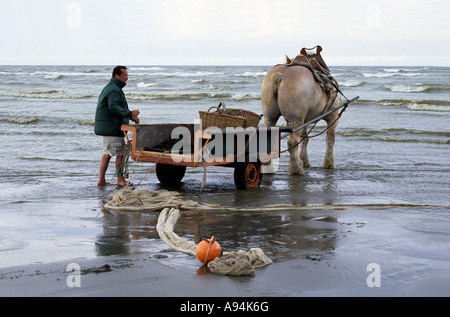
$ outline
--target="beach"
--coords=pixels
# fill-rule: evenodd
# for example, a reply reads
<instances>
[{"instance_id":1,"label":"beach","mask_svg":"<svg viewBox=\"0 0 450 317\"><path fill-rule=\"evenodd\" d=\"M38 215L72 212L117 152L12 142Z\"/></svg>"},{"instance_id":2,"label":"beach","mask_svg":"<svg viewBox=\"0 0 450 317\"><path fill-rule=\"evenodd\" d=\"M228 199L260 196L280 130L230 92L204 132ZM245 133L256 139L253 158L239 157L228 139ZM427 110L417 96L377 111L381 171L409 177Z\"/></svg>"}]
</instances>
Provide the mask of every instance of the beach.
<instances>
[{"instance_id":1,"label":"beach","mask_svg":"<svg viewBox=\"0 0 450 317\"><path fill-rule=\"evenodd\" d=\"M101 138L93 134L93 118L98 94L110 78L111 66L1 66L0 73L3 84L0 90L0 129L4 142L0 150L0 162L3 168L0 194L0 296L85 297L246 297L406 297L429 296L448 297L450 293L450 168L449 92L448 67L330 67L346 97L361 96L344 113L338 125L335 148L336 169L322 169L325 147L324 136L310 140L308 153L312 166L301 176L287 176L289 158L287 153L282 155L277 173L264 175L260 187L243 191L235 189L232 169L208 166L205 187L201 189L204 172L201 168L188 169L181 185L175 188L166 188L160 185L149 163L129 162L130 180L145 190L173 190L204 204L213 203L231 210L183 211L173 231L184 239L197 243L201 237L214 235L224 250L244 250L259 247L274 263L255 270L255 276L229 276L210 273L195 257L172 249L160 238L156 229L159 212L116 212L105 209L104 205L118 188L111 167L107 176L112 185L96 187L101 149ZM269 66L232 67L196 66L133 66L129 68L130 80L124 91L131 109L141 109L141 123L194 123L199 111L224 102L230 107L247 109L260 114L260 86ZM270 205L285 206L271 210L262 208ZM318 132L325 126L322 122L315 128Z\"/></svg>"},{"instance_id":2,"label":"beach","mask_svg":"<svg viewBox=\"0 0 450 317\"><path fill-rule=\"evenodd\" d=\"M56 262L10 267L1 269L1 296L58 296L143 297L222 297L226 298L253 297L326 297L345 296L354 297L419 296L448 297L450 290L450 275L448 263L448 241L441 238L447 235L447 222L440 227L435 224L441 221L432 218L438 211L431 209L419 209L431 215L428 222L418 224L416 219L407 208L395 208L366 210L357 208L350 210L308 212L296 221L290 222L288 232L294 230L299 241L277 241L278 246L272 250L277 256L268 255L279 260L263 268L256 268L254 276L226 276L209 273L205 266L194 257L171 250L159 243L160 251L132 253L126 255L102 256L90 259L74 258ZM380 267L379 283L369 275L375 272L367 266L374 263ZM80 275L75 275L69 266L73 263L79 265ZM179 221L182 227L190 225L191 219L185 223L182 216ZM249 220L241 213L238 217L244 222ZM268 251L266 244L276 242L272 240L262 244L263 248ZM192 227L188 226L183 231L187 231ZM288 254L295 250L296 255Z\"/></svg>"}]
</instances>

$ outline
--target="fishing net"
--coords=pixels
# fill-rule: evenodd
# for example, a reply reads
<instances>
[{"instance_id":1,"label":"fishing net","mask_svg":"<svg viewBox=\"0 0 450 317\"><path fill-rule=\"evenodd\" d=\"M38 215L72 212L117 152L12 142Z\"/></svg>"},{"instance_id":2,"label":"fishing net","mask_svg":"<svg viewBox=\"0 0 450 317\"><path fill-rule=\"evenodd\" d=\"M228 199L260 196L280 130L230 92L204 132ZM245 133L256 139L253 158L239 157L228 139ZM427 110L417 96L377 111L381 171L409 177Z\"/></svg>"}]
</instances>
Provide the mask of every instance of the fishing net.
<instances>
[{"instance_id":1,"label":"fishing net","mask_svg":"<svg viewBox=\"0 0 450 317\"><path fill-rule=\"evenodd\" d=\"M104 206L107 210L114 211L135 211L139 212L154 211L160 211L167 207L169 207L190 210L207 210L216 206L215 204L201 204L198 202L187 197L180 193L175 191L161 190L156 191L146 190L134 190L130 188L124 188L116 191L114 194Z\"/></svg>"},{"instance_id":2,"label":"fishing net","mask_svg":"<svg viewBox=\"0 0 450 317\"><path fill-rule=\"evenodd\" d=\"M196 212L233 211L273 211L290 209L303 210L343 210L357 208L375 209L402 208L431 208L437 206L425 205L397 204L334 205L319 206L295 206L286 204L259 206L261 207L245 208L223 207L216 204L202 204L186 197L180 193L173 191L160 190L156 191L124 188L115 192L114 196L104 205L105 209L112 211L123 211L127 212L134 211L140 212L155 211L160 211L156 228L160 237L167 245L176 250L191 255L196 256L196 244L180 237L174 232L174 228L181 214L181 210L188 210ZM217 274L239 276L255 274L255 268L263 267L272 263L260 248L253 248L247 251L241 251L223 252L223 254L207 264L210 271Z\"/></svg>"},{"instance_id":3,"label":"fishing net","mask_svg":"<svg viewBox=\"0 0 450 317\"><path fill-rule=\"evenodd\" d=\"M146 190L135 190L126 188L116 191L113 197L104 205L107 210L114 211L160 211L156 227L158 233L161 239L169 246L177 251L196 256L196 244L180 237L174 232L174 228L181 214L181 210L210 211L220 207L215 204L201 204L194 200L190 199L179 193L174 191L160 190L156 191ZM259 248L253 248L247 251L241 251L223 252L223 254L207 264L208 267L211 272L217 274L239 276L249 275L251 276L255 274L255 268L262 267L272 263L270 259L266 257L263 251Z\"/></svg>"},{"instance_id":4,"label":"fishing net","mask_svg":"<svg viewBox=\"0 0 450 317\"><path fill-rule=\"evenodd\" d=\"M271 264L272 262L264 253L261 248L253 248L248 251L239 251L223 252L223 254L207 264L207 266L212 273L224 275L243 276L253 276L255 273L255 268L262 267ZM180 215L180 210L176 208L164 208L161 212L158 218L158 222L156 227L159 235L169 246L178 251L191 255L196 256L196 252L197 244L181 238L173 231L176 223Z\"/></svg>"},{"instance_id":5,"label":"fishing net","mask_svg":"<svg viewBox=\"0 0 450 317\"><path fill-rule=\"evenodd\" d=\"M247 275L252 276L255 274L255 268L263 267L272 263L272 262L264 253L261 248L252 248L247 251L240 251L224 252L222 256L217 258L210 262L207 265L211 272L218 274L226 275L241 276Z\"/></svg>"}]
</instances>

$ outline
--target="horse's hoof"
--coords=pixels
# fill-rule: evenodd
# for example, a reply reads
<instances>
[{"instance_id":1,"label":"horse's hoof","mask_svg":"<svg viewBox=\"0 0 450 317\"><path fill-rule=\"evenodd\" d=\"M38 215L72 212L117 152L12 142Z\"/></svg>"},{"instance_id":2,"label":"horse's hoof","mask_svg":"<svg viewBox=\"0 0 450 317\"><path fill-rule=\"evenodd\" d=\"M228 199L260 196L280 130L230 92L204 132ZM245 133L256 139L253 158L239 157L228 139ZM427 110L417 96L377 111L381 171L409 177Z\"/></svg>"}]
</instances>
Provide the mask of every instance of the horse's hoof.
<instances>
[{"instance_id":1,"label":"horse's hoof","mask_svg":"<svg viewBox=\"0 0 450 317\"><path fill-rule=\"evenodd\" d=\"M289 168L288 171L288 175L302 175L304 174L304 170L299 168L297 169Z\"/></svg>"}]
</instances>

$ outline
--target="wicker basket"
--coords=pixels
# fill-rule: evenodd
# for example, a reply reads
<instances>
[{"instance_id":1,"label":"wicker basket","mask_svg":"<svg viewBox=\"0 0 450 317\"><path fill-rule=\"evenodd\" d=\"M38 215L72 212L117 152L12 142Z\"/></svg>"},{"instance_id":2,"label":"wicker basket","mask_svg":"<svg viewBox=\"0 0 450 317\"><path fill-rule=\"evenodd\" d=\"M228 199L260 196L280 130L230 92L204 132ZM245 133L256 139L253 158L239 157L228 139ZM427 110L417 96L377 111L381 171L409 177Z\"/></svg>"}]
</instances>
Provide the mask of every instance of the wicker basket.
<instances>
[{"instance_id":1,"label":"wicker basket","mask_svg":"<svg viewBox=\"0 0 450 317\"><path fill-rule=\"evenodd\" d=\"M205 129L209 127L217 127L222 129L228 127L243 127L245 123L246 119L245 117L238 115L231 115L223 113L223 110L218 107L212 107L205 111L199 111L200 117L202 121L202 129ZM211 112L212 109L218 109L214 112Z\"/></svg>"},{"instance_id":2,"label":"wicker basket","mask_svg":"<svg viewBox=\"0 0 450 317\"><path fill-rule=\"evenodd\" d=\"M243 116L246 119L243 126L244 128L249 127L256 127L258 126L261 119L261 116L251 111L247 110L239 109L227 108L228 114L233 115Z\"/></svg>"}]
</instances>

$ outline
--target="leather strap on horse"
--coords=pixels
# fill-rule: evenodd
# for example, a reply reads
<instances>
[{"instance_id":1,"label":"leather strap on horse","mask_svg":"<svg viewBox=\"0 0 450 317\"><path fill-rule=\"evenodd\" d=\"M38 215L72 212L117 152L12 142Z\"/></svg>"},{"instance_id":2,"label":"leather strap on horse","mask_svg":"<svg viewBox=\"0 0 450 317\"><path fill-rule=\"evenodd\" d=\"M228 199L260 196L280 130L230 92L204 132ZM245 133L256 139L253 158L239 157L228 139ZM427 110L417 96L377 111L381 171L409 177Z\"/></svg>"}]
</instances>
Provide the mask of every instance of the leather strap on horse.
<instances>
[{"instance_id":1,"label":"leather strap on horse","mask_svg":"<svg viewBox=\"0 0 450 317\"><path fill-rule=\"evenodd\" d=\"M348 102L349 100L342 92L337 81L332 77L328 67L320 54L322 47L317 45L312 48L302 48L299 55L291 61L288 57L288 66L302 66L308 68L312 73L319 85L327 95L327 101L321 115L327 111L335 101L339 92ZM313 136L308 136L316 125L317 121L313 126L299 142L285 150L281 153L288 151L297 146L306 138L312 138L321 135L337 122L346 109L346 105L332 124L328 125L326 129ZM315 53L307 52L313 50L316 49Z\"/></svg>"},{"instance_id":2,"label":"leather strap on horse","mask_svg":"<svg viewBox=\"0 0 450 317\"><path fill-rule=\"evenodd\" d=\"M339 88L338 82L333 78L328 67L320 54L322 50L321 46L318 45L312 48L302 48L299 55L292 60L288 59L288 66L302 66L308 68L312 73L315 79L327 95L330 97L335 90L342 94ZM313 50L316 49L316 53L310 53L309 51Z\"/></svg>"}]
</instances>

